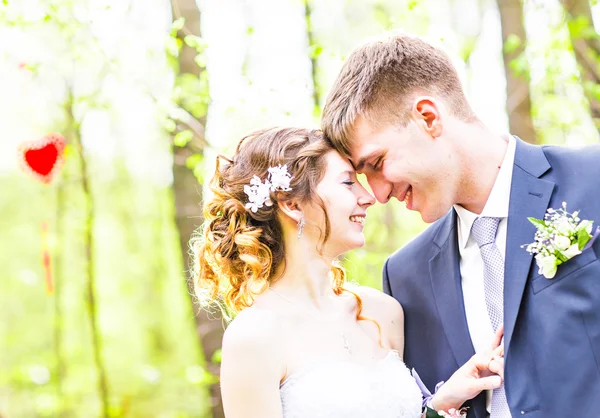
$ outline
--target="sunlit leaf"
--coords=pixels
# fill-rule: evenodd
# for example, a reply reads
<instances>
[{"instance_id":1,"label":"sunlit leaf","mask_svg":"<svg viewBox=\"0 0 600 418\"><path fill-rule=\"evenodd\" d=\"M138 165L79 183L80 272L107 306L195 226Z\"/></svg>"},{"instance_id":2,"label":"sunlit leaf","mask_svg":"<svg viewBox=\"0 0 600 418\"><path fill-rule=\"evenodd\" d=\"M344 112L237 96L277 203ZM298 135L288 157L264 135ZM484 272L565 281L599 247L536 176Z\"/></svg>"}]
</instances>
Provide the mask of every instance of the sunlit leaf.
<instances>
[{"instance_id":1,"label":"sunlit leaf","mask_svg":"<svg viewBox=\"0 0 600 418\"><path fill-rule=\"evenodd\" d=\"M522 46L522 41L518 35L514 34L509 34L504 44L504 52L508 54L515 52L516 50Z\"/></svg>"},{"instance_id":2,"label":"sunlit leaf","mask_svg":"<svg viewBox=\"0 0 600 418\"><path fill-rule=\"evenodd\" d=\"M166 131L169 132L175 132L175 131L177 128L175 121L174 121L171 119L165 119L163 122L163 126Z\"/></svg>"},{"instance_id":3,"label":"sunlit leaf","mask_svg":"<svg viewBox=\"0 0 600 418\"><path fill-rule=\"evenodd\" d=\"M570 19L567 22L569 30L572 37L576 39L583 39L588 38L590 34L589 30L588 30L591 26L590 22L586 16L581 15Z\"/></svg>"},{"instance_id":4,"label":"sunlit leaf","mask_svg":"<svg viewBox=\"0 0 600 418\"><path fill-rule=\"evenodd\" d=\"M205 54L201 53L202 54L197 54L194 59L195 63L201 68L205 68L207 63Z\"/></svg>"},{"instance_id":5,"label":"sunlit leaf","mask_svg":"<svg viewBox=\"0 0 600 418\"><path fill-rule=\"evenodd\" d=\"M184 17L180 17L174 21L173 22L171 26L172 30L178 31L182 29L184 27L185 23L185 19Z\"/></svg>"},{"instance_id":6,"label":"sunlit leaf","mask_svg":"<svg viewBox=\"0 0 600 418\"><path fill-rule=\"evenodd\" d=\"M204 159L203 155L199 153L195 153L188 157L186 161L186 166L191 169L194 169L199 165L203 163Z\"/></svg>"},{"instance_id":7,"label":"sunlit leaf","mask_svg":"<svg viewBox=\"0 0 600 418\"><path fill-rule=\"evenodd\" d=\"M174 37L168 37L165 42L165 48L167 52L168 53L174 56L178 56L181 42L180 40Z\"/></svg>"},{"instance_id":8,"label":"sunlit leaf","mask_svg":"<svg viewBox=\"0 0 600 418\"><path fill-rule=\"evenodd\" d=\"M216 364L220 364L222 359L222 351L220 347L219 349L215 350L215 351L212 356L211 361L212 363Z\"/></svg>"},{"instance_id":9,"label":"sunlit leaf","mask_svg":"<svg viewBox=\"0 0 600 418\"><path fill-rule=\"evenodd\" d=\"M412 11L413 9L419 5L419 0L410 0L407 4L407 8Z\"/></svg>"},{"instance_id":10,"label":"sunlit leaf","mask_svg":"<svg viewBox=\"0 0 600 418\"><path fill-rule=\"evenodd\" d=\"M461 50L460 48L459 54L463 61L467 62L469 59L474 50L476 45L477 45L477 37L467 37L461 45Z\"/></svg>"},{"instance_id":11,"label":"sunlit leaf","mask_svg":"<svg viewBox=\"0 0 600 418\"><path fill-rule=\"evenodd\" d=\"M190 383L198 385L205 385L214 383L218 382L218 378L210 373L206 369L198 365L195 365L187 367L186 372L186 378Z\"/></svg>"},{"instance_id":12,"label":"sunlit leaf","mask_svg":"<svg viewBox=\"0 0 600 418\"><path fill-rule=\"evenodd\" d=\"M173 141L174 145L180 147L185 147L193 138L193 133L189 130L186 130L179 132L174 136Z\"/></svg>"},{"instance_id":13,"label":"sunlit leaf","mask_svg":"<svg viewBox=\"0 0 600 418\"><path fill-rule=\"evenodd\" d=\"M312 59L316 59L317 58L322 54L324 49L323 48L321 45L317 44L313 45L311 45L309 49L309 55Z\"/></svg>"},{"instance_id":14,"label":"sunlit leaf","mask_svg":"<svg viewBox=\"0 0 600 418\"><path fill-rule=\"evenodd\" d=\"M184 39L185 44L192 48L193 48L199 53L201 53L205 51L207 46L206 43L201 37L193 35L186 35Z\"/></svg>"}]
</instances>

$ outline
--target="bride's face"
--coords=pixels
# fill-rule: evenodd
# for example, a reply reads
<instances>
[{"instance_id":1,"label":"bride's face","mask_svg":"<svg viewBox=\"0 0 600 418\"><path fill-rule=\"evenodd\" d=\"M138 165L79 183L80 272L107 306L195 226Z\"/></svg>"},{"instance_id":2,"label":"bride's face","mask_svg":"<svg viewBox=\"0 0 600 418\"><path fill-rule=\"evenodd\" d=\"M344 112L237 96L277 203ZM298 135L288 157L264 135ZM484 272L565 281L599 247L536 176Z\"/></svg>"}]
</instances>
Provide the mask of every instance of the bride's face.
<instances>
[{"instance_id":1,"label":"bride's face","mask_svg":"<svg viewBox=\"0 0 600 418\"><path fill-rule=\"evenodd\" d=\"M325 206L330 224L330 235L323 249L324 254L335 257L349 250L363 246L365 242L363 231L367 208L374 204L375 198L358 182L355 171L350 163L333 149L325 155L327 165L325 175L317 187L316 193L322 200ZM305 212L307 225L319 225L312 233L316 234L316 239L320 239L319 232L325 232L325 216L322 210L316 205L312 205Z\"/></svg>"}]
</instances>

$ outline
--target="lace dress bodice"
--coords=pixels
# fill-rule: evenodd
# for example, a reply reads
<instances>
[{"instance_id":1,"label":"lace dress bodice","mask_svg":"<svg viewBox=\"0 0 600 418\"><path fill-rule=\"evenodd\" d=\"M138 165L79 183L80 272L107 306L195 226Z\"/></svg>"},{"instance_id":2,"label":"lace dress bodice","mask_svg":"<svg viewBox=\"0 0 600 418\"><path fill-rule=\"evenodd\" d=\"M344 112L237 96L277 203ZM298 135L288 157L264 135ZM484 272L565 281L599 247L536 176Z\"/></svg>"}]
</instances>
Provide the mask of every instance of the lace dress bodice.
<instances>
[{"instance_id":1,"label":"lace dress bodice","mask_svg":"<svg viewBox=\"0 0 600 418\"><path fill-rule=\"evenodd\" d=\"M280 394L284 418L420 418L422 397L420 390L408 369L400 358L397 351L391 350L386 357L370 365L363 365L341 360L317 363L308 368L291 375L280 385Z\"/></svg>"}]
</instances>

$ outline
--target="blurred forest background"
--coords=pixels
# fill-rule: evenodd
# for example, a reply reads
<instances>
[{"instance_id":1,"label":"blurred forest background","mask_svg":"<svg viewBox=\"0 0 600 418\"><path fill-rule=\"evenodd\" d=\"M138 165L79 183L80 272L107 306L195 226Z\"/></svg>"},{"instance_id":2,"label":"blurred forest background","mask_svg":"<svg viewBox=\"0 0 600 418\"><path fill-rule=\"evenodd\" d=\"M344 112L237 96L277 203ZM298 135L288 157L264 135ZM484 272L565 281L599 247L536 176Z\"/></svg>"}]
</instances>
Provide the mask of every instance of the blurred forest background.
<instances>
[{"instance_id":1,"label":"blurred forest background","mask_svg":"<svg viewBox=\"0 0 600 418\"><path fill-rule=\"evenodd\" d=\"M394 28L419 34L443 46L454 58L473 106L484 122L499 133L507 130L530 142L573 145L597 142L600 117L600 40L594 26L600 12L594 1L571 0L0 0L0 232L0 417L101 417L222 418L217 382L222 321L194 307L187 278L187 243L191 232L202 223L200 205L217 153L229 153L239 138L253 129L276 125L319 126L319 112L331 84L351 48L364 39ZM386 256L427 226L397 203L371 208L366 230L368 245L347 255L344 262L353 281L379 288L381 268ZM60 132L67 141L65 166L51 185L41 184L19 170L17 148L24 141L40 138L50 132ZM42 256L46 247L51 255L52 287L48 284Z\"/></svg>"}]
</instances>

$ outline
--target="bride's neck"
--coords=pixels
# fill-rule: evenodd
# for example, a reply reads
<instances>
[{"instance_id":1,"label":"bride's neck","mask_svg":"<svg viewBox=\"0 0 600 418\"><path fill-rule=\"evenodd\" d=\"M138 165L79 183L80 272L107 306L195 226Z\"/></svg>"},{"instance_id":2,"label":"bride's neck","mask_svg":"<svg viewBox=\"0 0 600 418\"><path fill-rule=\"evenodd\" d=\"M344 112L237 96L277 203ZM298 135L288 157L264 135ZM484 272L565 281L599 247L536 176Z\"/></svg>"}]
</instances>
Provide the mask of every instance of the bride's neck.
<instances>
[{"instance_id":1,"label":"bride's neck","mask_svg":"<svg viewBox=\"0 0 600 418\"><path fill-rule=\"evenodd\" d=\"M314 304L318 307L322 305L326 297L330 296L332 292L331 286L330 273L333 260L318 253L316 247L316 243L302 237L301 239L294 238L294 241L286 240L285 255L285 261L279 268L276 277L280 277L271 286L277 291L286 292L284 293L295 299Z\"/></svg>"}]
</instances>

